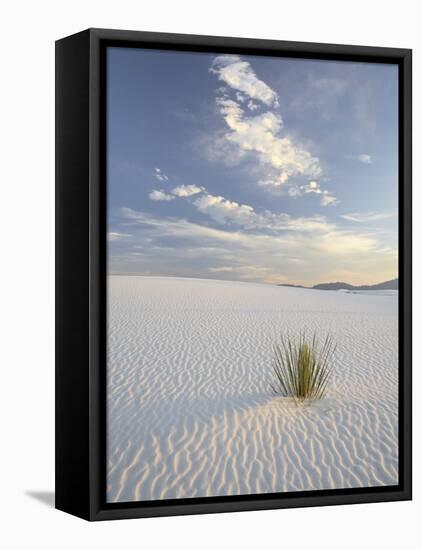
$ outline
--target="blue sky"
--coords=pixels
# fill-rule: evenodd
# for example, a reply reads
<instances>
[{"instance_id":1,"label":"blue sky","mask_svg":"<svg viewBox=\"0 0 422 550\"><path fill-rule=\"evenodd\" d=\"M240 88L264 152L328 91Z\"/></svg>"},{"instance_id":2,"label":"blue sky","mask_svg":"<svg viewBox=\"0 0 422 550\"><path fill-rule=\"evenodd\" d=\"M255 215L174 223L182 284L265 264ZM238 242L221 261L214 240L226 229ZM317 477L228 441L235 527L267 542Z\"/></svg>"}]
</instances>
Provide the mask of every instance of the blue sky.
<instances>
[{"instance_id":1,"label":"blue sky","mask_svg":"<svg viewBox=\"0 0 422 550\"><path fill-rule=\"evenodd\" d=\"M397 67L390 65L162 51L130 48L108 48L108 144L108 256L110 273L213 278L256 282L312 284L340 280L356 284L378 282L397 277L398 134L397 129Z\"/></svg>"}]
</instances>

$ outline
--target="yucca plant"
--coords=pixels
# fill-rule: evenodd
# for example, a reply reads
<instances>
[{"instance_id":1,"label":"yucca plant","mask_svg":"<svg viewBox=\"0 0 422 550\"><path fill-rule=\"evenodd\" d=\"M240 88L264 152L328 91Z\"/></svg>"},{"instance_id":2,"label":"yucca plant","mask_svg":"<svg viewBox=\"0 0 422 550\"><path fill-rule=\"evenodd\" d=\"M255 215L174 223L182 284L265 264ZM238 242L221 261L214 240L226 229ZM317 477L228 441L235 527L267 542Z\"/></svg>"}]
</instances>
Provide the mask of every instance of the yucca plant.
<instances>
[{"instance_id":1,"label":"yucca plant","mask_svg":"<svg viewBox=\"0 0 422 550\"><path fill-rule=\"evenodd\" d=\"M324 396L333 367L332 358L336 348L331 336L327 335L322 346L320 347L315 333L309 342L303 332L295 339L289 336L285 339L281 338L281 344L274 344L274 358L272 366L275 380L271 387L274 393L292 397L298 402L317 400Z\"/></svg>"}]
</instances>

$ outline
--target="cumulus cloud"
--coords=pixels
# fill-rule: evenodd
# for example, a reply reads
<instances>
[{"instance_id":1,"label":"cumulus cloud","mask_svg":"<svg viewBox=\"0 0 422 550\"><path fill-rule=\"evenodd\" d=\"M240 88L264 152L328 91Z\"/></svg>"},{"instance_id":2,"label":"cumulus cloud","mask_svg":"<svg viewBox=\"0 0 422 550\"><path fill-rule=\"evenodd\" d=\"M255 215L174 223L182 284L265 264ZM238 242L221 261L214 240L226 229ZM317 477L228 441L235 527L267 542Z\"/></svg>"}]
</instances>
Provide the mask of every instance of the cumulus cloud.
<instances>
[{"instance_id":1,"label":"cumulus cloud","mask_svg":"<svg viewBox=\"0 0 422 550\"><path fill-rule=\"evenodd\" d=\"M252 223L252 219L255 215L254 210L251 206L245 205L241 205L236 202L228 200L220 196L215 196L207 194L198 198L194 203L194 204L201 212L206 214L219 223L235 222L240 225L247 225Z\"/></svg>"},{"instance_id":2,"label":"cumulus cloud","mask_svg":"<svg viewBox=\"0 0 422 550\"><path fill-rule=\"evenodd\" d=\"M232 163L234 158L238 161L246 156L257 158L263 174L258 181L259 186L272 190L282 190L292 196L300 196L303 192L291 182L298 178L309 178L315 181L322 176L321 162L306 148L290 137L286 131L282 117L279 112L272 109L278 106L278 94L257 77L249 63L241 60L240 56L217 56L210 70L236 92L230 97L227 91L219 92L216 99L217 106L229 130L219 141L223 140L227 143L226 155ZM320 188L320 203L324 206L337 204L336 196ZM263 112L254 113L259 109L257 101L263 103L266 108ZM224 154L224 146L218 146L220 156ZM246 102L243 95L247 95L250 99ZM248 113L244 112L247 107Z\"/></svg>"},{"instance_id":3,"label":"cumulus cloud","mask_svg":"<svg viewBox=\"0 0 422 550\"><path fill-rule=\"evenodd\" d=\"M161 169L157 167L155 168L154 169L154 175L156 179L163 182L168 180L169 179L167 175L163 173Z\"/></svg>"},{"instance_id":4,"label":"cumulus cloud","mask_svg":"<svg viewBox=\"0 0 422 550\"><path fill-rule=\"evenodd\" d=\"M281 116L271 111L267 111L253 116L245 116L244 111L238 103L226 97L218 97L216 101L222 115L230 131L224 135L227 140L237 146L242 152L257 155L259 161L264 167L272 169L270 176L260 181L260 185L278 187L284 184L294 175L310 176L317 177L321 175L321 169L318 158L314 157L305 149L294 143L289 137L280 135L283 127L283 121Z\"/></svg>"},{"instance_id":5,"label":"cumulus cloud","mask_svg":"<svg viewBox=\"0 0 422 550\"><path fill-rule=\"evenodd\" d=\"M219 79L236 91L236 93L240 92L248 96L252 99L258 100L268 106L278 106L278 96L276 92L269 87L266 83L259 79L248 62L243 60L238 55L222 55L216 57L213 62L210 71L218 76Z\"/></svg>"},{"instance_id":6,"label":"cumulus cloud","mask_svg":"<svg viewBox=\"0 0 422 550\"><path fill-rule=\"evenodd\" d=\"M204 187L200 187L196 185L181 185L176 187L172 190L172 194L177 196L180 197L188 197L202 192L205 190Z\"/></svg>"},{"instance_id":7,"label":"cumulus cloud","mask_svg":"<svg viewBox=\"0 0 422 550\"><path fill-rule=\"evenodd\" d=\"M168 194L161 190L153 190L153 191L149 193L149 198L154 201L170 201L174 199L174 196Z\"/></svg>"}]
</instances>

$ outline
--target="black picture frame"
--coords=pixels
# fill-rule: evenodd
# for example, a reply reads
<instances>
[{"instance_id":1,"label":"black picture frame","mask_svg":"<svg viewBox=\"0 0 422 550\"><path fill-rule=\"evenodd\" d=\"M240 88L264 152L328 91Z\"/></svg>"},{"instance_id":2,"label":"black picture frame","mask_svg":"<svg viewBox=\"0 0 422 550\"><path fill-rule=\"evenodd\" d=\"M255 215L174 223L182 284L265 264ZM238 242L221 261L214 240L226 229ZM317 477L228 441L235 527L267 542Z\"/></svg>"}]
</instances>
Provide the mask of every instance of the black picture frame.
<instances>
[{"instance_id":1,"label":"black picture frame","mask_svg":"<svg viewBox=\"0 0 422 550\"><path fill-rule=\"evenodd\" d=\"M88 520L102 520L297 507L409 500L412 495L411 323L411 194L412 160L412 54L410 49L323 44L97 29L89 29L56 42L56 508ZM107 46L139 47L166 50L233 53L395 64L399 67L399 401L399 482L397 486L203 498L111 504L105 501L105 450L106 282L105 105L105 74L104 53Z\"/></svg>"}]
</instances>

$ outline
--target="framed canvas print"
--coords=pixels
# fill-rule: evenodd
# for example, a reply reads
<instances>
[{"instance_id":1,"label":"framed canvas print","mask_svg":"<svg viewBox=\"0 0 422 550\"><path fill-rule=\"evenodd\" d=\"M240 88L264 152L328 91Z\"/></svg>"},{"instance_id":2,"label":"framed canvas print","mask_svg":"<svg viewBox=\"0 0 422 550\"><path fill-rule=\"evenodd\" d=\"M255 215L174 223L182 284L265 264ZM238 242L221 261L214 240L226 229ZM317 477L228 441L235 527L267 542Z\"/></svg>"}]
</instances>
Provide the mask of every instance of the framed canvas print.
<instances>
[{"instance_id":1,"label":"framed canvas print","mask_svg":"<svg viewBox=\"0 0 422 550\"><path fill-rule=\"evenodd\" d=\"M56 210L57 214L56 445L56 508L90 520L402 500L411 499L411 50L91 29L56 42Z\"/></svg>"}]
</instances>

